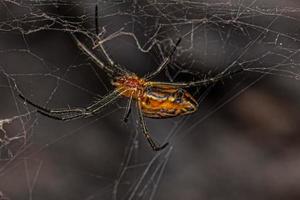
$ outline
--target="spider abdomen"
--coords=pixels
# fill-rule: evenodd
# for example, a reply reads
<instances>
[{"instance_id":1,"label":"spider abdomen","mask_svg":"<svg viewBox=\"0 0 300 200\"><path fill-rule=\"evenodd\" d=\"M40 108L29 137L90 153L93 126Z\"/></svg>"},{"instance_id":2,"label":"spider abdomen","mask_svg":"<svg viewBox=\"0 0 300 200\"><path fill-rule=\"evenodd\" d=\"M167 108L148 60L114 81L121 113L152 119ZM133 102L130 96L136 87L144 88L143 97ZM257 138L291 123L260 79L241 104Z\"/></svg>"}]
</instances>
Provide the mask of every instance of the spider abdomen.
<instances>
[{"instance_id":1,"label":"spider abdomen","mask_svg":"<svg viewBox=\"0 0 300 200\"><path fill-rule=\"evenodd\" d=\"M176 117L176 116L189 114L196 111L198 107L196 100L186 91L181 89L173 88L172 87L168 88L156 86L157 87L152 87L144 92L141 98L140 97L142 111L145 117L154 118L167 118Z\"/></svg>"}]
</instances>

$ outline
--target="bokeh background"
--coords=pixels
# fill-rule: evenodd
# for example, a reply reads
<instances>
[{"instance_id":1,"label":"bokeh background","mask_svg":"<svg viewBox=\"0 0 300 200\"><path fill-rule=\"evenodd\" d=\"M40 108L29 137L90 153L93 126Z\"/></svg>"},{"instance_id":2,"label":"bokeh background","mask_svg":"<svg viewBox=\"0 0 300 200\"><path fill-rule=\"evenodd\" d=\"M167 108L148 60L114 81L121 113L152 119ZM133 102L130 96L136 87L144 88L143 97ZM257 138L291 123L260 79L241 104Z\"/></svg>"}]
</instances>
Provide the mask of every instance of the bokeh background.
<instances>
[{"instance_id":1,"label":"bokeh background","mask_svg":"<svg viewBox=\"0 0 300 200\"><path fill-rule=\"evenodd\" d=\"M300 198L300 87L299 76L300 2L291 0L235 1L223 0L215 1L50 1L2 1L0 4L0 199L20 200L85 199L184 199L229 200L239 199L275 200L279 199L296 200ZM229 71L242 67L248 71L215 84L199 88L188 89L199 101L199 110L193 115L161 120L147 119L146 123L153 136L161 143L170 141L169 147L160 152L153 152L144 139L137 121L137 114L134 108L127 125L122 120L126 105L126 98L104 109L98 116L69 122L57 121L37 114L34 108L26 104L16 95L18 91L40 105L50 108L83 107L111 91L110 79L79 50L70 36L71 31L102 60L101 52L93 48L96 37L94 9L97 3L99 7L99 28L101 38L107 38L103 44L115 62L141 76L154 70L168 53L179 37L183 38L167 70L154 79L161 81L189 81L213 76L225 70Z\"/></svg>"}]
</instances>

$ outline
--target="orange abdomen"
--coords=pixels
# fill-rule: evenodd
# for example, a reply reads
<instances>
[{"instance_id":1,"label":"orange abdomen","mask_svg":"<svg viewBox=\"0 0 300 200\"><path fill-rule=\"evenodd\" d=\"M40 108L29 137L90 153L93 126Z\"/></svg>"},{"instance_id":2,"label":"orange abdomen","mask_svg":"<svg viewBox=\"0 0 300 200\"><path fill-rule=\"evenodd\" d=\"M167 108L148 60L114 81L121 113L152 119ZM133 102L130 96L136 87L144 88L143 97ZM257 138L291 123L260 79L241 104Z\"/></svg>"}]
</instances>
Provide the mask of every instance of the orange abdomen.
<instances>
[{"instance_id":1,"label":"orange abdomen","mask_svg":"<svg viewBox=\"0 0 300 200\"><path fill-rule=\"evenodd\" d=\"M176 88L168 88L170 89L156 87L152 87L143 93L141 100L141 105L143 113L145 117L154 118L167 118L176 117L176 116L189 114L196 111L198 107L196 100L186 91L181 89L179 90Z\"/></svg>"},{"instance_id":2,"label":"orange abdomen","mask_svg":"<svg viewBox=\"0 0 300 200\"><path fill-rule=\"evenodd\" d=\"M112 84L118 89L122 91L122 95L129 98L131 97L135 100L140 102L141 108L144 116L151 118L165 118L176 117L176 116L189 114L196 111L198 107L197 101L185 90L172 86L161 85L157 84L154 86L150 84L147 85L145 80L139 78L135 75L130 75L122 77L117 77Z\"/></svg>"}]
</instances>

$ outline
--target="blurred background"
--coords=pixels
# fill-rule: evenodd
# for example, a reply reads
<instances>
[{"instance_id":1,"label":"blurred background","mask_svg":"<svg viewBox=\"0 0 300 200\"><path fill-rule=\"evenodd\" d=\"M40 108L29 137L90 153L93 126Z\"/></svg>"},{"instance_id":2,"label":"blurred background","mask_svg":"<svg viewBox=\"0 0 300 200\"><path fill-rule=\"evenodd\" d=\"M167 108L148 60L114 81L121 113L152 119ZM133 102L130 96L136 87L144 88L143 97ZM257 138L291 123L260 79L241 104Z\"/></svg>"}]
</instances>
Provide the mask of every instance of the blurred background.
<instances>
[{"instance_id":1,"label":"blurred background","mask_svg":"<svg viewBox=\"0 0 300 200\"><path fill-rule=\"evenodd\" d=\"M100 199L173 199L238 200L242 199L273 200L281 199L295 200L300 198L300 68L299 63L300 17L300 2L295 0L272 0L252 1L244 0L162 1L158 0L64 1L1 0L0 6L0 199L18 200L55 199L89 200ZM168 119L146 119L146 123L153 137L161 144L168 141L170 145L163 151L153 152L141 133L136 112L134 108L127 124L122 121L127 103L126 99L121 99L114 104L107 106L98 116L67 122L57 121L38 114L35 109L18 98L18 92L40 105L49 108L85 107L113 90L110 78L80 51L69 34L73 33L101 60L105 59L98 48L93 47L100 40L114 62L141 76L155 70L181 36L183 40L179 45L168 68L154 79L158 81L186 82L215 76L220 73L245 68L245 72L211 85L187 89L199 101L199 109L195 114ZM99 5L98 16L95 16L95 4ZM94 18L98 19L99 35L97 30Z\"/></svg>"}]
</instances>

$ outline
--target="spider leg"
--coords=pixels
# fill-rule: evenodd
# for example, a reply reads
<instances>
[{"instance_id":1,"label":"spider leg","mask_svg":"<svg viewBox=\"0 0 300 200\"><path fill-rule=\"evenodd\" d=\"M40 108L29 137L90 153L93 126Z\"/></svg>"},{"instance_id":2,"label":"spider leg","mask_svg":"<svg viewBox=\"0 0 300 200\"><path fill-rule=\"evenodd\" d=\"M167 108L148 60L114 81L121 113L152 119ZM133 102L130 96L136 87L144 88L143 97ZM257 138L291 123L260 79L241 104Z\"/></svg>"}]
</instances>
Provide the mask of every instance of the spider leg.
<instances>
[{"instance_id":1,"label":"spider leg","mask_svg":"<svg viewBox=\"0 0 300 200\"><path fill-rule=\"evenodd\" d=\"M239 69L225 73L221 73L214 77L210 78L206 78L202 80L185 83L185 82L172 83L168 82L149 82L148 81L147 86L157 86L155 85L164 86L171 86L175 87L186 88L196 86L208 85L222 80L226 78L230 78L234 75L244 72L245 70L241 68L239 68Z\"/></svg>"},{"instance_id":2,"label":"spider leg","mask_svg":"<svg viewBox=\"0 0 300 200\"><path fill-rule=\"evenodd\" d=\"M122 94L118 90L114 90L113 92L99 100L90 106L86 108L65 109L57 110L48 109L38 105L34 103L25 97L21 94L19 94L19 96L23 101L36 108L37 108L37 112L47 117L54 119L63 121L67 121L76 119L84 117L88 117L94 115L98 113L100 109L111 103L118 98Z\"/></svg>"},{"instance_id":3,"label":"spider leg","mask_svg":"<svg viewBox=\"0 0 300 200\"><path fill-rule=\"evenodd\" d=\"M101 50L104 55L106 59L109 63L110 66L114 66L115 65L111 58L110 57L102 44L100 39L99 38L98 43L94 48L98 46L100 46ZM98 15L98 4L96 4L95 7L95 27L97 38L99 34L99 30Z\"/></svg>"},{"instance_id":4,"label":"spider leg","mask_svg":"<svg viewBox=\"0 0 300 200\"><path fill-rule=\"evenodd\" d=\"M48 109L34 103L25 97L21 94L19 94L19 96L23 101L36 108L37 108L37 112L45 116L53 119L65 121L70 120L77 118L79 118L82 116L83 110L76 109L54 110ZM63 116L64 115L66 116Z\"/></svg>"},{"instance_id":5,"label":"spider leg","mask_svg":"<svg viewBox=\"0 0 300 200\"><path fill-rule=\"evenodd\" d=\"M99 46L100 46L101 52L104 55L105 59L108 63L110 67L114 67L115 68L119 71L124 73L128 73L129 72L115 64L107 52L102 43L101 36L99 36L99 30L98 13L98 4L96 4L95 7L95 27L97 38L99 38L96 43L98 43L92 48L94 49Z\"/></svg>"},{"instance_id":6,"label":"spider leg","mask_svg":"<svg viewBox=\"0 0 300 200\"><path fill-rule=\"evenodd\" d=\"M98 113L101 109L107 105L108 105L113 102L128 90L122 90L116 89L107 95L103 97L99 100L97 101L93 104L87 107L86 110L90 113L94 115Z\"/></svg>"},{"instance_id":7,"label":"spider leg","mask_svg":"<svg viewBox=\"0 0 300 200\"><path fill-rule=\"evenodd\" d=\"M95 10L95 30L97 37L99 33L99 29L98 16L98 6L96 3Z\"/></svg>"},{"instance_id":8,"label":"spider leg","mask_svg":"<svg viewBox=\"0 0 300 200\"><path fill-rule=\"evenodd\" d=\"M159 151L165 148L168 144L169 143L166 143L161 146L156 144L154 140L152 139L151 135L150 135L145 123L141 107L140 99L139 101L138 99L137 103L139 118L139 120L143 130L143 133L148 142L153 150L155 151Z\"/></svg>"},{"instance_id":9,"label":"spider leg","mask_svg":"<svg viewBox=\"0 0 300 200\"><path fill-rule=\"evenodd\" d=\"M170 61L172 56L176 50L177 48L177 47L181 41L182 38L179 38L175 45L175 47L171 50L169 54L163 61L156 70L148 75L146 75L145 79L148 80L154 77L158 74L168 65Z\"/></svg>"},{"instance_id":10,"label":"spider leg","mask_svg":"<svg viewBox=\"0 0 300 200\"><path fill-rule=\"evenodd\" d=\"M112 77L117 74L120 74L120 71L116 68L111 66L107 66L96 57L84 44L80 42L78 38L72 33L71 34L71 35L73 39L76 43L80 50L90 58L91 58L92 61L103 70L110 76Z\"/></svg>"},{"instance_id":11,"label":"spider leg","mask_svg":"<svg viewBox=\"0 0 300 200\"><path fill-rule=\"evenodd\" d=\"M130 115L131 111L131 105L133 97L132 95L131 95L126 108L125 114L123 118L123 122L126 123L128 122L128 119Z\"/></svg>"}]
</instances>

